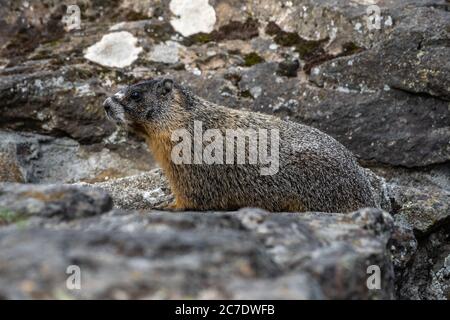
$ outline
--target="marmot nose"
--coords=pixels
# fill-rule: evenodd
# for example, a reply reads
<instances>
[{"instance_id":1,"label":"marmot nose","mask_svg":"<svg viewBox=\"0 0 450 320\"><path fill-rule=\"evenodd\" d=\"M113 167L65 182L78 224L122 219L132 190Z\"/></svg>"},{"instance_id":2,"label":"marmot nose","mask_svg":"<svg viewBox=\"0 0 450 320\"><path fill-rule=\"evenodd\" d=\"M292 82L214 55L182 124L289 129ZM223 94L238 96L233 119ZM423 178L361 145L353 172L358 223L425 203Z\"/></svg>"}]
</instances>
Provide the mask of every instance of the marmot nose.
<instances>
[{"instance_id":1,"label":"marmot nose","mask_svg":"<svg viewBox=\"0 0 450 320\"><path fill-rule=\"evenodd\" d=\"M103 102L103 106L106 112L109 112L111 109L110 102L110 98L108 98Z\"/></svg>"}]
</instances>

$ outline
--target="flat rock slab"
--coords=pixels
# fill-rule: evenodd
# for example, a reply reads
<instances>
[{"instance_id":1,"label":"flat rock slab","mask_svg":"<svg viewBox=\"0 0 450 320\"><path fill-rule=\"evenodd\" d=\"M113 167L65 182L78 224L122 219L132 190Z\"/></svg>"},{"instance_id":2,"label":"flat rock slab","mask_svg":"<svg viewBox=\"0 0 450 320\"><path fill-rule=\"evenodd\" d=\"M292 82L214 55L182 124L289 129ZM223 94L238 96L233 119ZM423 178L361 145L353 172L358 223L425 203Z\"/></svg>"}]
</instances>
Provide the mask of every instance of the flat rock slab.
<instances>
[{"instance_id":1,"label":"flat rock slab","mask_svg":"<svg viewBox=\"0 0 450 320\"><path fill-rule=\"evenodd\" d=\"M69 185L38 185L11 183L0 183L0 224L5 224L35 216L46 217L56 217L60 219L67 220L96 215L109 211L112 207L112 201L108 194L99 189L78 187Z\"/></svg>"},{"instance_id":2,"label":"flat rock slab","mask_svg":"<svg viewBox=\"0 0 450 320\"><path fill-rule=\"evenodd\" d=\"M171 203L174 199L170 189L166 178L160 169L155 169L148 172L137 175L116 179L109 181L91 184L81 183L79 185L91 186L102 189L112 196L115 208L130 210L151 209L161 209Z\"/></svg>"},{"instance_id":3,"label":"flat rock slab","mask_svg":"<svg viewBox=\"0 0 450 320\"><path fill-rule=\"evenodd\" d=\"M381 210L365 209L348 215L315 213L294 214L289 213L273 214L257 209L243 209L237 212L177 213L152 211L144 213L113 211L105 215L63 222L56 219L36 218L25 224L9 226L0 230L0 298L245 298L250 299L267 298L317 299L322 298L393 298L393 273L390 253L386 248L393 227L392 218ZM68 290L66 269L73 264L81 269L81 290ZM381 290L369 290L366 283L368 277L367 268L376 264L381 270Z\"/></svg>"}]
</instances>

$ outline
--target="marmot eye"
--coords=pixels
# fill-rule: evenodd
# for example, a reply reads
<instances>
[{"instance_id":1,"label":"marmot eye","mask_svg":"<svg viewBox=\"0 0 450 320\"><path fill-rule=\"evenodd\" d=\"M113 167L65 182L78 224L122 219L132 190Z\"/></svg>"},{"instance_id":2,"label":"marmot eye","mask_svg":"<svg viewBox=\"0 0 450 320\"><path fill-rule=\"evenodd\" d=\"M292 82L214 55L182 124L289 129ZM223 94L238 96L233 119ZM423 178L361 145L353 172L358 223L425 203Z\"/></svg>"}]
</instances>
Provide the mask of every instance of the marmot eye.
<instances>
[{"instance_id":1,"label":"marmot eye","mask_svg":"<svg viewBox=\"0 0 450 320\"><path fill-rule=\"evenodd\" d=\"M130 98L133 100L137 101L141 99L141 93L139 92L135 92L137 91L133 92L130 94Z\"/></svg>"}]
</instances>

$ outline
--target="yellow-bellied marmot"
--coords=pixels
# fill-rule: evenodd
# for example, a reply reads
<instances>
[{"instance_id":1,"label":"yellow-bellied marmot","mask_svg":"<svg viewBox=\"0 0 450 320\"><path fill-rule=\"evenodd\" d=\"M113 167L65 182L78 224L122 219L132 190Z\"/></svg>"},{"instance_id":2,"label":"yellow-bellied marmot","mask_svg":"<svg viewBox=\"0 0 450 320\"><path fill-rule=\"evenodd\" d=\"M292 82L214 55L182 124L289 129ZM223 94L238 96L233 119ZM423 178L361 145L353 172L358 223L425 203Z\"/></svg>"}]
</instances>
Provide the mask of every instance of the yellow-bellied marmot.
<instances>
[{"instance_id":1,"label":"yellow-bellied marmot","mask_svg":"<svg viewBox=\"0 0 450 320\"><path fill-rule=\"evenodd\" d=\"M109 118L144 136L151 151L165 173L175 197L175 202L171 207L178 210L233 210L243 207L258 207L271 211L305 211L348 212L359 208L376 206L369 180L364 171L358 164L351 152L333 138L314 128L263 114L231 109L205 101L170 79L155 79L138 83L121 90L103 103ZM229 132L244 133L244 137L239 143L239 134L227 140ZM185 138L193 138L186 143ZM180 148L181 142L185 148Z\"/></svg>"}]
</instances>

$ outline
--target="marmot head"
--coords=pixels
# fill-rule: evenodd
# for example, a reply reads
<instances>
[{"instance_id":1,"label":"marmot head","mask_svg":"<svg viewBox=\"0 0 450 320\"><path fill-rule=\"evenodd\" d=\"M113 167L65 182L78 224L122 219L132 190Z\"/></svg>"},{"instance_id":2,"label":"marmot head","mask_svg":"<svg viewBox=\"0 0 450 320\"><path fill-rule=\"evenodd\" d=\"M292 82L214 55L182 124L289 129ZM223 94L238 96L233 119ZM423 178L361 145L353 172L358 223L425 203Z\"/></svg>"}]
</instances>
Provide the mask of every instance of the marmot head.
<instances>
[{"instance_id":1,"label":"marmot head","mask_svg":"<svg viewBox=\"0 0 450 320\"><path fill-rule=\"evenodd\" d=\"M103 104L108 118L118 124L133 127L140 124L162 123L164 120L169 118L171 114L177 106L181 96L183 95L181 88L170 79L164 78L145 81L126 87L105 100Z\"/></svg>"}]
</instances>

